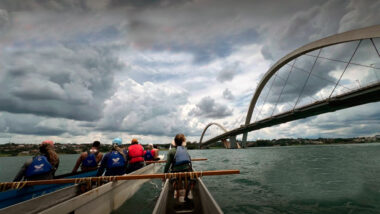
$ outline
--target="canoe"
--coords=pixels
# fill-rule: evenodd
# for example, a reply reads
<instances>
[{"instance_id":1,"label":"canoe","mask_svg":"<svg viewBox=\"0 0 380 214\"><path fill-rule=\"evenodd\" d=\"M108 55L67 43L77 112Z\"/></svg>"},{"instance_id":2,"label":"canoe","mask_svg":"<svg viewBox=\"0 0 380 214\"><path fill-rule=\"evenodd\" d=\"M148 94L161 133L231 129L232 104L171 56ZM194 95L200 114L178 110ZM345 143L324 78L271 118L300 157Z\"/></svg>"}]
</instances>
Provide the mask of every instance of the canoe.
<instances>
[{"instance_id":1,"label":"canoe","mask_svg":"<svg viewBox=\"0 0 380 214\"><path fill-rule=\"evenodd\" d=\"M134 195L141 187L145 182L149 181L149 179L145 179L141 180L126 180L111 182L108 183L65 201L57 204L47 209L42 210L38 213L48 214L67 213L84 214L88 214L90 210L91 214L97 214L110 213L118 209L123 203ZM152 163L138 170L131 173L136 175L141 174L153 174L157 172L161 167L161 165L157 163Z\"/></svg>"},{"instance_id":2,"label":"canoe","mask_svg":"<svg viewBox=\"0 0 380 214\"><path fill-rule=\"evenodd\" d=\"M164 186L157 201L154 209L153 214L183 213L206 213L219 214L223 213L223 212L215 200L210 193L201 179L198 177L196 183L191 191L192 199L190 202L178 201L174 196L174 186L170 183L169 179L166 179Z\"/></svg>"},{"instance_id":3,"label":"canoe","mask_svg":"<svg viewBox=\"0 0 380 214\"><path fill-rule=\"evenodd\" d=\"M4 213L8 214L17 213L82 213L88 214L88 210L91 210L91 213L108 213L120 207L125 201L133 196L138 190L148 179L144 180L133 180L110 182L82 194L79 191L79 184L72 185L62 189L13 205L0 210L0 214ZM155 163L146 166L130 174L148 174L157 172L162 165Z\"/></svg>"},{"instance_id":4,"label":"canoe","mask_svg":"<svg viewBox=\"0 0 380 214\"><path fill-rule=\"evenodd\" d=\"M4 192L0 192L0 211L4 208L21 202L26 201L57 190L69 186L73 185L71 184L59 184L55 185L41 185L35 186L25 187L19 190L9 190ZM74 173L70 173L57 176L54 178L75 178L90 177L95 176L97 171L96 170L94 171Z\"/></svg>"}]
</instances>

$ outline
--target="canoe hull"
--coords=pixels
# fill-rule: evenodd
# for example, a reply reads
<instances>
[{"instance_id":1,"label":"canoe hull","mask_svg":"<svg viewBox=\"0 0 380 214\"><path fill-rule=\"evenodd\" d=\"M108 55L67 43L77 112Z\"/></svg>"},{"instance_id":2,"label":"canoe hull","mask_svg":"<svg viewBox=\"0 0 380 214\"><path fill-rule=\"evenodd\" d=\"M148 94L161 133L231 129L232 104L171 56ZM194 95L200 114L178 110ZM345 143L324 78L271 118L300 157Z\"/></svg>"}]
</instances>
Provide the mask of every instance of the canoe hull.
<instances>
[{"instance_id":1,"label":"canoe hull","mask_svg":"<svg viewBox=\"0 0 380 214\"><path fill-rule=\"evenodd\" d=\"M57 185L44 185L25 187L19 190L9 190L5 192L0 192L0 212L1 212L5 209L10 210L6 208L8 207L19 203L36 198L49 193L54 192L60 189L62 189L68 186L72 186L72 184L61 184ZM83 173L70 174L64 177L67 178L72 178L91 177L96 175L96 171L97 170Z\"/></svg>"},{"instance_id":2,"label":"canoe hull","mask_svg":"<svg viewBox=\"0 0 380 214\"><path fill-rule=\"evenodd\" d=\"M134 195L140 188L145 182L149 181L149 179L145 179L143 180L128 180L122 181L110 182L87 192L65 201L40 212L41 213L47 214L68 213L73 212L77 214L88 214L91 210L91 214L95 214L110 213L113 211L118 209L123 203ZM151 164L130 174L152 174L158 171L162 167L158 164Z\"/></svg>"},{"instance_id":3,"label":"canoe hull","mask_svg":"<svg viewBox=\"0 0 380 214\"><path fill-rule=\"evenodd\" d=\"M192 212L185 212L188 213L209 213L222 214L223 212L219 206L206 187L201 179L197 178L197 182L192 190L193 198L193 204L192 209L186 208L186 210L192 210ZM174 209L175 204L177 203L173 196L174 190L172 185L167 178L165 182L164 186L152 214L160 214L175 213L179 211L179 210Z\"/></svg>"}]
</instances>

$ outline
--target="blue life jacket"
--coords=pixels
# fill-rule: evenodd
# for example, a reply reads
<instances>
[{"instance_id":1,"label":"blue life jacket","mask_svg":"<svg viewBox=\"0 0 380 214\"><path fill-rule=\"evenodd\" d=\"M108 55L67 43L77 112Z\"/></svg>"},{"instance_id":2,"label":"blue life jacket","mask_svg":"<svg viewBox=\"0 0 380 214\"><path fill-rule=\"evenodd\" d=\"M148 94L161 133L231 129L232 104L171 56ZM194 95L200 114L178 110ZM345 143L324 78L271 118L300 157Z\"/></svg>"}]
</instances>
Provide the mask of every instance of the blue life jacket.
<instances>
[{"instance_id":1,"label":"blue life jacket","mask_svg":"<svg viewBox=\"0 0 380 214\"><path fill-rule=\"evenodd\" d=\"M90 153L88 150L87 154L88 154L86 158L82 161L82 166L85 167L96 167L97 165L96 158L95 154L98 154L96 153Z\"/></svg>"},{"instance_id":2,"label":"blue life jacket","mask_svg":"<svg viewBox=\"0 0 380 214\"><path fill-rule=\"evenodd\" d=\"M45 156L41 155L34 157L32 162L28 167L25 174L25 177L29 177L37 175L39 175L47 173L51 171L53 167L52 166Z\"/></svg>"},{"instance_id":3,"label":"blue life jacket","mask_svg":"<svg viewBox=\"0 0 380 214\"><path fill-rule=\"evenodd\" d=\"M151 150L147 150L144 156L144 159L147 160L153 160L153 156L151 152Z\"/></svg>"},{"instance_id":4,"label":"blue life jacket","mask_svg":"<svg viewBox=\"0 0 380 214\"><path fill-rule=\"evenodd\" d=\"M122 154L121 154L117 151L112 151L109 156L107 162L107 168L123 167L125 164L125 160Z\"/></svg>"},{"instance_id":5,"label":"blue life jacket","mask_svg":"<svg viewBox=\"0 0 380 214\"><path fill-rule=\"evenodd\" d=\"M174 158L174 164L172 165L176 166L180 165L187 164L191 163L190 157L185 148L181 146L177 146L176 151Z\"/></svg>"}]
</instances>

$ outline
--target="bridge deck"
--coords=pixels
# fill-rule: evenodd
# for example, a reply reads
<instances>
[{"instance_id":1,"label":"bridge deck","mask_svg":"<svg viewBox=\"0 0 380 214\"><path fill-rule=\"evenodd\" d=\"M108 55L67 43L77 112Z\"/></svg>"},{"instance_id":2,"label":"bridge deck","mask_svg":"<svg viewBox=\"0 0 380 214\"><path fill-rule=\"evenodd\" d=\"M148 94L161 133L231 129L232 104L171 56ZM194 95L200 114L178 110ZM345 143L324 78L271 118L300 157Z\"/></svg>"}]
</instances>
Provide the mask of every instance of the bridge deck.
<instances>
[{"instance_id":1,"label":"bridge deck","mask_svg":"<svg viewBox=\"0 0 380 214\"><path fill-rule=\"evenodd\" d=\"M355 90L349 92L332 98L319 101L313 103L296 109L293 111L289 111L267 118L245 126L240 127L224 133L220 135L202 143L202 147L216 142L222 139L226 139L230 136L234 136L248 132L284 123L295 120L309 117L324 113L331 112L359 105L380 101L380 82L372 85Z\"/></svg>"}]
</instances>

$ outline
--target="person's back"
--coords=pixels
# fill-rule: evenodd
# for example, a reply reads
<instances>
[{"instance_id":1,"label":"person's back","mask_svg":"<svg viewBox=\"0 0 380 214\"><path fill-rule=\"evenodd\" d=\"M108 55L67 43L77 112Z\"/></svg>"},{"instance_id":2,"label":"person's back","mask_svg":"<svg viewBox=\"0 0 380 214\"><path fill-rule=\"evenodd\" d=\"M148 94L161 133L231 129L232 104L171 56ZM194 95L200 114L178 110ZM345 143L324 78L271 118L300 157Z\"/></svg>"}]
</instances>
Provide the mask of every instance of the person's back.
<instances>
[{"instance_id":1,"label":"person's back","mask_svg":"<svg viewBox=\"0 0 380 214\"><path fill-rule=\"evenodd\" d=\"M182 146L186 139L184 135L182 134L178 134L175 138L175 143L176 147L169 150L169 151L167 155L167 161L164 169L164 173L173 172L181 172L192 171L192 167L190 155L188 153L186 149Z\"/></svg>"},{"instance_id":2,"label":"person's back","mask_svg":"<svg viewBox=\"0 0 380 214\"><path fill-rule=\"evenodd\" d=\"M53 179L55 172L59 165L59 160L58 156L54 150L54 141L43 141L40 147L40 153L31 159L26 161L18 173L15 177L13 181L21 181L22 179L27 180L40 180Z\"/></svg>"},{"instance_id":3,"label":"person's back","mask_svg":"<svg viewBox=\"0 0 380 214\"><path fill-rule=\"evenodd\" d=\"M144 160L147 161L153 161L154 157L154 151L152 150L145 150L144 153Z\"/></svg>"},{"instance_id":4,"label":"person's back","mask_svg":"<svg viewBox=\"0 0 380 214\"><path fill-rule=\"evenodd\" d=\"M144 160L146 161L150 161L154 160L155 152L153 149L153 145L151 144L149 144L147 150L144 151Z\"/></svg>"},{"instance_id":5,"label":"person's back","mask_svg":"<svg viewBox=\"0 0 380 214\"><path fill-rule=\"evenodd\" d=\"M154 160L157 161L155 160L160 160L159 155L159 150L157 146L158 145L154 145L152 151L153 149L154 155L153 161Z\"/></svg>"},{"instance_id":6,"label":"person's back","mask_svg":"<svg viewBox=\"0 0 380 214\"><path fill-rule=\"evenodd\" d=\"M144 165L144 148L139 144L137 139L132 139L132 144L128 149L128 154L129 162L128 166L127 173L130 173L143 167Z\"/></svg>"},{"instance_id":7,"label":"person's back","mask_svg":"<svg viewBox=\"0 0 380 214\"><path fill-rule=\"evenodd\" d=\"M170 149L168 153L167 158L166 164L164 169L164 173L173 172L187 172L192 171L192 167L190 155L188 153L186 149L183 145L185 144L186 140L185 136L182 134L177 134L174 140L175 144L175 148ZM189 200L188 196L192 186L193 186L196 181L190 178L190 182L184 182L183 179L170 179L170 183L176 187L178 192L180 188L185 188L184 200L187 201ZM171 193L170 191L168 195L172 195L179 200L179 193L178 195L174 193L174 188Z\"/></svg>"},{"instance_id":8,"label":"person's back","mask_svg":"<svg viewBox=\"0 0 380 214\"><path fill-rule=\"evenodd\" d=\"M100 142L98 141L94 141L90 150L82 153L81 154L77 160L77 161L72 171L74 174L78 169L80 165L81 167L81 171L90 171L95 170L97 169L99 164L103 157L103 155L100 151L99 153Z\"/></svg>"},{"instance_id":9,"label":"person's back","mask_svg":"<svg viewBox=\"0 0 380 214\"><path fill-rule=\"evenodd\" d=\"M102 176L105 170L105 176L110 176L121 175L125 174L126 167L126 157L123 151L119 146L121 146L122 142L121 138L117 138L113 140L112 151L104 155L104 157L101 162L100 166L97 173L97 176Z\"/></svg>"}]
</instances>

